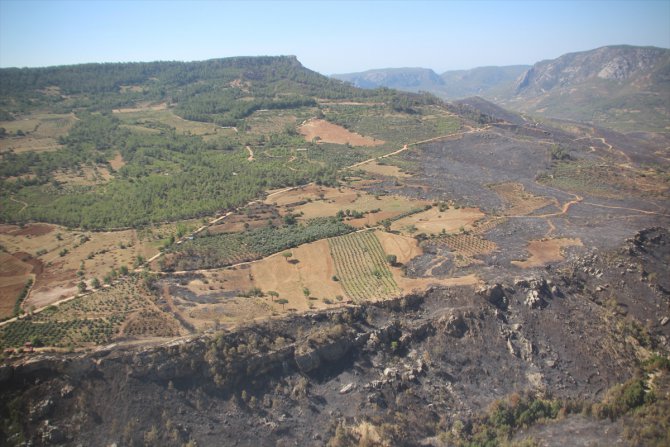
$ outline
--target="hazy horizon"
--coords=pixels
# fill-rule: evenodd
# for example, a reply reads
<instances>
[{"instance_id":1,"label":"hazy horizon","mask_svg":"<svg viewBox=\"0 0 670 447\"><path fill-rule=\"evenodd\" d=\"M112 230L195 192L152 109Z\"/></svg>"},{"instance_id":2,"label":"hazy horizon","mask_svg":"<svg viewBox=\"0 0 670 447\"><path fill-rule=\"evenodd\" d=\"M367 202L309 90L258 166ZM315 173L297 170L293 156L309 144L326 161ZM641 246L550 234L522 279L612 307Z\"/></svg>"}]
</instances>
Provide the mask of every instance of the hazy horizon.
<instances>
[{"instance_id":1,"label":"hazy horizon","mask_svg":"<svg viewBox=\"0 0 670 447\"><path fill-rule=\"evenodd\" d=\"M541 1L434 1L422 2L388 1L248 2L226 1L32 1L0 0L0 67L35 67L102 62L144 62L160 60L192 61L235 56L294 55L307 67L324 74L357 72L382 68L416 67L429 68L439 73L485 66L528 65L568 53L588 50L609 45L670 46L670 1Z\"/></svg>"}]
</instances>

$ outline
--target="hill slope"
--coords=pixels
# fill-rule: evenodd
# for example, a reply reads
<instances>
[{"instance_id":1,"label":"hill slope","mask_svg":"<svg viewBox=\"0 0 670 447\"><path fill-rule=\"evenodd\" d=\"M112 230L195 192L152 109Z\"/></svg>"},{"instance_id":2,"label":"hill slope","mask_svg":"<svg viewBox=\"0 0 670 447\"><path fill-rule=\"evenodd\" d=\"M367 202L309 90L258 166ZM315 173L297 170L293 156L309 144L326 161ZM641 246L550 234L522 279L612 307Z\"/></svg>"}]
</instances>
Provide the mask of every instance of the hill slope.
<instances>
[{"instance_id":1,"label":"hill slope","mask_svg":"<svg viewBox=\"0 0 670 447\"><path fill-rule=\"evenodd\" d=\"M422 107L439 102L437 98L383 89L366 91L306 69L294 56L271 57L239 57L198 62L163 62L83 65L40 68L0 69L0 222L40 221L89 228L120 228L204 216L245 203L268 189L307 183L335 184L338 169L371 157L378 148L348 147L345 139L328 150L329 145L306 141L298 131L299 124L316 117L354 128L363 115L368 117L358 133L393 145L413 142L403 138L430 138L441 134L446 118L429 128L416 119ZM381 122L382 110L397 117L396 122ZM391 138L396 127L410 125L400 138ZM337 106L337 101L356 102L355 110ZM300 156L302 162L287 170L286 165ZM262 153L248 161L254 147Z\"/></svg>"},{"instance_id":2,"label":"hill slope","mask_svg":"<svg viewBox=\"0 0 670 447\"><path fill-rule=\"evenodd\" d=\"M332 75L333 78L348 82L357 87L364 88L375 88L384 87L413 92L423 91L434 92L440 91L445 85L444 80L436 73L433 70L424 68L387 68L385 69L375 69L357 73L341 74L336 74Z\"/></svg>"},{"instance_id":3,"label":"hill slope","mask_svg":"<svg viewBox=\"0 0 670 447\"><path fill-rule=\"evenodd\" d=\"M468 70L462 70L448 71L441 74L442 79L445 81L445 86L440 96L447 99L458 99L470 96L483 96L489 98L495 98L506 91L518 78L522 74L530 67L526 65L515 65L511 66L501 66L479 67Z\"/></svg>"},{"instance_id":4,"label":"hill slope","mask_svg":"<svg viewBox=\"0 0 670 447\"><path fill-rule=\"evenodd\" d=\"M591 122L616 128L620 130L667 130L670 116L670 50L652 47L608 46L589 51L566 54L556 59L539 62L521 76L503 104L519 111L539 114L550 117Z\"/></svg>"}]
</instances>

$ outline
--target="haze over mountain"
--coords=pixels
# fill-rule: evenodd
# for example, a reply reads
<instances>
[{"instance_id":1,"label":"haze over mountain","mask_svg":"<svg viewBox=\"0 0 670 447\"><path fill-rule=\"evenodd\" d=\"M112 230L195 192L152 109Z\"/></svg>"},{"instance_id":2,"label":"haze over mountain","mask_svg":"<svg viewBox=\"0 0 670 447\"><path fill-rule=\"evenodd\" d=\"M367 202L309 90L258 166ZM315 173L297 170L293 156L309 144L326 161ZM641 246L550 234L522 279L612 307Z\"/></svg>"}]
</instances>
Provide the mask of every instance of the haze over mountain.
<instances>
[{"instance_id":1,"label":"haze over mountain","mask_svg":"<svg viewBox=\"0 0 670 447\"><path fill-rule=\"evenodd\" d=\"M361 88L371 88L386 87L413 92L424 91L432 93L445 99L457 99L475 95L486 96L495 95L501 88L511 87L516 79L530 67L526 65L516 65L501 67L480 67L467 70L461 70L447 71L439 75L431 69L423 68L397 68L375 69L359 73L333 74L331 77L345 81Z\"/></svg>"},{"instance_id":2,"label":"haze over mountain","mask_svg":"<svg viewBox=\"0 0 670 447\"><path fill-rule=\"evenodd\" d=\"M603 47L588 51L565 54L557 59L541 61L532 66L484 67L460 71L448 71L439 76L427 69L386 69L331 76L364 88L386 87L410 91L425 90L446 99L457 99L475 95L490 99L514 110L556 118L591 122L627 131L636 129L665 130L670 113L667 104L670 104L670 49L621 45Z\"/></svg>"}]
</instances>

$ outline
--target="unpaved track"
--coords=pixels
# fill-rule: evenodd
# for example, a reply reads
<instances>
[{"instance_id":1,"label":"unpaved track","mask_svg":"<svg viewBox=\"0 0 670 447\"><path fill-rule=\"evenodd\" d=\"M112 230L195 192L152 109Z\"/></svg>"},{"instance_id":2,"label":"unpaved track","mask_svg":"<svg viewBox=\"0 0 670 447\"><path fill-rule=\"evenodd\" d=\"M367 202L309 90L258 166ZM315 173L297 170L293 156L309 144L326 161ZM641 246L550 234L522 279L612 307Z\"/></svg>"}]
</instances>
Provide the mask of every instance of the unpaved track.
<instances>
[{"instance_id":1,"label":"unpaved track","mask_svg":"<svg viewBox=\"0 0 670 447\"><path fill-rule=\"evenodd\" d=\"M414 146L451 137L457 136L461 136L467 134L476 133L481 132L490 128L488 125L481 128L472 128L466 131L458 132L446 135L444 135L424 140L407 144L405 144L402 148L390 153L381 156L368 159L354 164L344 169L350 169L378 160L390 157L398 154L408 150L410 146Z\"/></svg>"},{"instance_id":2,"label":"unpaved track","mask_svg":"<svg viewBox=\"0 0 670 447\"><path fill-rule=\"evenodd\" d=\"M24 206L17 212L19 213L23 212L28 205L28 203L21 201L14 199L16 198L10 197L10 200L16 203L22 204Z\"/></svg>"},{"instance_id":3,"label":"unpaved track","mask_svg":"<svg viewBox=\"0 0 670 447\"><path fill-rule=\"evenodd\" d=\"M402 148L387 154L357 163L342 169L350 169L363 164L368 163L381 158L386 158L400 153L407 150L411 146L465 134L480 132L489 128L491 126L486 126L481 128L471 129L465 131L437 137L413 143L406 144ZM209 227L216 224L236 211L230 211L221 216L200 227L191 233L184 236L175 242L175 245L179 245L200 233ZM51 306L58 306L76 298L80 295L74 295L54 302L35 310L34 313L38 313ZM134 272L140 272L144 270L154 261L164 255L164 252L159 252L145 262L143 266L137 268ZM266 200L273 196L309 185L309 184L285 188L269 194L264 198ZM240 208L249 206L259 202L259 200L252 200ZM247 149L250 153L249 161L253 160L253 151L247 145ZM0 326L16 320L16 317L0 323ZM11 198L14 201L28 206L28 203L18 201ZM370 229L361 229L360 231L366 231ZM260 260L250 262L257 262L266 258L261 258ZM247 263L236 264L238 265L249 264ZM279 253L277 253L269 256L275 256ZM171 274L178 274L178 271ZM188 272L193 274L193 271Z\"/></svg>"}]
</instances>

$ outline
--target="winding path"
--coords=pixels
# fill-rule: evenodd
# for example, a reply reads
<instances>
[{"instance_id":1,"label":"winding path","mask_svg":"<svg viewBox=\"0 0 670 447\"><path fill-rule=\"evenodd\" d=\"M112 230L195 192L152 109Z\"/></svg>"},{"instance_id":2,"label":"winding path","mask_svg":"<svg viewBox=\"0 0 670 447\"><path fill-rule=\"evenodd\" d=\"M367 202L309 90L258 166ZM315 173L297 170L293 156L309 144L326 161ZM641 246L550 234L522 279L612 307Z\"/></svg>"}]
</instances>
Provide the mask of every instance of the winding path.
<instances>
[{"instance_id":1,"label":"winding path","mask_svg":"<svg viewBox=\"0 0 670 447\"><path fill-rule=\"evenodd\" d=\"M481 132L490 128L488 125L480 128L472 128L466 131L458 132L446 135L444 135L424 140L416 142L405 144L402 148L390 153L381 156L375 157L356 163L343 169L352 169L365 164L378 160L390 157L398 154L408 150L410 146L413 146L452 137L468 134Z\"/></svg>"},{"instance_id":2,"label":"winding path","mask_svg":"<svg viewBox=\"0 0 670 447\"><path fill-rule=\"evenodd\" d=\"M14 199L16 198L10 197L9 199L14 202L17 203L21 204L24 206L17 212L19 213L23 212L28 206L28 203L21 201Z\"/></svg>"},{"instance_id":3,"label":"winding path","mask_svg":"<svg viewBox=\"0 0 670 447\"><path fill-rule=\"evenodd\" d=\"M350 169L375 160L396 155L407 150L411 146L455 136L484 131L490 126L486 126L481 128L473 129L433 138L413 143L405 144L402 148L387 154L360 162L342 169ZM218 223L222 220L235 213L237 210L232 210L214 219L190 233L175 241L175 245L179 245L200 233L209 227ZM34 311L34 313L38 313L51 306L58 306L83 295L74 295L69 297L56 301ZM164 251L160 251L150 258L141 266L133 271L137 273L145 270L154 261L164 255ZM264 200L269 199L274 196L309 185L308 184L284 188L273 192L267 195ZM248 160L253 162L253 151L249 146L245 146L250 155ZM252 205L260 202L260 200L252 200L240 208ZM4 325L16 320L17 316L13 318L0 323L0 326ZM27 203L18 201L10 197L12 201L23 204L25 209L28 205ZM237 264L237 265L248 264L248 262ZM181 272L171 272L173 275ZM361 232L368 229L362 229ZM92 291L84 295L94 292ZM188 272L193 273L193 271Z\"/></svg>"}]
</instances>

